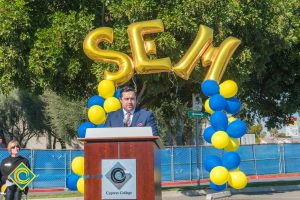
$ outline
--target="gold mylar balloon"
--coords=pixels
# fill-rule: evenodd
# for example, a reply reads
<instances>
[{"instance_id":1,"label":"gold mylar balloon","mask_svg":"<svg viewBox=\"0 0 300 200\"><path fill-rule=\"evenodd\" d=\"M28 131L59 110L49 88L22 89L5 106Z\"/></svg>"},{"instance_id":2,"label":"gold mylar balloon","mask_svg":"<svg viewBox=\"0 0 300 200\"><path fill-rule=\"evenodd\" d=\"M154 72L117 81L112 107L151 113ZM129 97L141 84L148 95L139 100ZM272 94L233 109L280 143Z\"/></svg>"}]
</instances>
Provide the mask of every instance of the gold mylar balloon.
<instances>
[{"instance_id":1,"label":"gold mylar balloon","mask_svg":"<svg viewBox=\"0 0 300 200\"><path fill-rule=\"evenodd\" d=\"M214 80L218 82L220 82L221 79L226 69L228 63L232 55L238 46L239 46L240 42L241 41L236 38L232 37L228 37L230 38L225 39L220 46L221 47L213 47L212 45L207 49L202 58L202 62L203 66L206 66L210 65L209 69L205 77L205 80Z\"/></svg>"},{"instance_id":2,"label":"gold mylar balloon","mask_svg":"<svg viewBox=\"0 0 300 200\"><path fill-rule=\"evenodd\" d=\"M117 110L121 108L121 104L119 100L120 99L118 99L114 97L110 97L106 99L104 103L104 108L107 114L108 113L109 113Z\"/></svg>"},{"instance_id":3,"label":"gold mylar balloon","mask_svg":"<svg viewBox=\"0 0 300 200\"><path fill-rule=\"evenodd\" d=\"M172 69L178 76L186 80L188 80L190 75L200 58L204 53L213 40L213 31L212 29L205 26L201 25L194 41L186 53L180 60L178 63L176 63Z\"/></svg>"},{"instance_id":4,"label":"gold mylar balloon","mask_svg":"<svg viewBox=\"0 0 300 200\"><path fill-rule=\"evenodd\" d=\"M226 132L222 131L218 131L213 134L211 139L212 143L213 146L218 149L221 149L227 146L229 142L230 138Z\"/></svg>"},{"instance_id":5,"label":"gold mylar balloon","mask_svg":"<svg viewBox=\"0 0 300 200\"><path fill-rule=\"evenodd\" d=\"M235 81L231 80L227 80L222 83L221 83L219 87L220 87L220 94L225 98L230 98L236 95L238 91L238 87Z\"/></svg>"},{"instance_id":6,"label":"gold mylar balloon","mask_svg":"<svg viewBox=\"0 0 300 200\"><path fill-rule=\"evenodd\" d=\"M102 107L98 105L93 105L95 106L90 107L88 111L88 117L91 122L96 125L98 125L104 123L106 119L106 115L104 109Z\"/></svg>"},{"instance_id":7,"label":"gold mylar balloon","mask_svg":"<svg viewBox=\"0 0 300 200\"><path fill-rule=\"evenodd\" d=\"M218 167L215 167L211 170L210 175L210 179L213 183L217 185L221 185L225 184L228 180L229 176L229 172L228 171L225 167L220 166L216 166Z\"/></svg>"},{"instance_id":8,"label":"gold mylar balloon","mask_svg":"<svg viewBox=\"0 0 300 200\"><path fill-rule=\"evenodd\" d=\"M84 174L84 157L80 156L77 157L72 160L71 167L73 172L79 176L85 175Z\"/></svg>"},{"instance_id":9,"label":"gold mylar balloon","mask_svg":"<svg viewBox=\"0 0 300 200\"><path fill-rule=\"evenodd\" d=\"M239 144L239 140L235 138L230 138L228 145L224 148L226 150L224 151L231 152L229 151L233 152L237 151L240 145Z\"/></svg>"},{"instance_id":10,"label":"gold mylar balloon","mask_svg":"<svg viewBox=\"0 0 300 200\"><path fill-rule=\"evenodd\" d=\"M3 184L1 188L1 192L4 193L7 187L6 184Z\"/></svg>"},{"instance_id":11,"label":"gold mylar balloon","mask_svg":"<svg viewBox=\"0 0 300 200\"><path fill-rule=\"evenodd\" d=\"M93 30L86 37L83 44L83 49L86 55L91 59L98 62L117 64L120 69L116 72L112 72L104 71L104 79L110 80L114 81L117 86L122 85L131 79L134 73L134 68L132 59L127 55L121 52L109 50L103 50L99 48L99 42L105 41L111 43L113 42L113 28L104 27Z\"/></svg>"},{"instance_id":12,"label":"gold mylar balloon","mask_svg":"<svg viewBox=\"0 0 300 200\"><path fill-rule=\"evenodd\" d=\"M156 47L153 41L144 41L143 36L146 34L162 32L164 31L164 29L162 21L158 19L159 20L155 20L139 22L134 23L128 26L128 30L127 31L129 36L131 49L135 66L136 73L141 74L157 73L162 72L167 72L171 71L171 61L169 57L160 59L156 59L150 60L147 56L147 54L152 54L156 53Z\"/></svg>"},{"instance_id":13,"label":"gold mylar balloon","mask_svg":"<svg viewBox=\"0 0 300 200\"><path fill-rule=\"evenodd\" d=\"M209 100L208 98L205 102L204 106L205 110L205 112L210 113L208 114L212 114L214 111L210 108L209 104Z\"/></svg>"},{"instance_id":14,"label":"gold mylar balloon","mask_svg":"<svg viewBox=\"0 0 300 200\"><path fill-rule=\"evenodd\" d=\"M77 183L77 187L78 191L82 194L84 194L84 178L82 177L78 179Z\"/></svg>"},{"instance_id":15,"label":"gold mylar balloon","mask_svg":"<svg viewBox=\"0 0 300 200\"><path fill-rule=\"evenodd\" d=\"M229 117L228 118L228 123L230 123L236 120L237 119L231 116Z\"/></svg>"},{"instance_id":16,"label":"gold mylar balloon","mask_svg":"<svg viewBox=\"0 0 300 200\"><path fill-rule=\"evenodd\" d=\"M114 96L115 90L114 82L109 80L102 80L98 85L98 90L99 96L100 96L106 99L107 98Z\"/></svg>"},{"instance_id":17,"label":"gold mylar balloon","mask_svg":"<svg viewBox=\"0 0 300 200\"><path fill-rule=\"evenodd\" d=\"M230 171L229 173L228 184L235 189L242 189L246 187L247 183L247 179L246 175L242 172L238 170L233 170L235 171Z\"/></svg>"}]
</instances>

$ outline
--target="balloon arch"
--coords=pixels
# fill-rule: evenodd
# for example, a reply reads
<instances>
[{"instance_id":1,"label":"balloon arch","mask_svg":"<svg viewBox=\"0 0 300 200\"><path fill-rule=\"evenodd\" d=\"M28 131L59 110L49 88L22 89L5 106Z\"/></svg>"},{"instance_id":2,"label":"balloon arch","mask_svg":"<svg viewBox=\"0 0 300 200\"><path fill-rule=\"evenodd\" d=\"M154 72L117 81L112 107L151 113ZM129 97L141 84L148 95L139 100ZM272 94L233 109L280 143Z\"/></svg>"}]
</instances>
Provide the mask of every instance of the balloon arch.
<instances>
[{"instance_id":1,"label":"balloon arch","mask_svg":"<svg viewBox=\"0 0 300 200\"><path fill-rule=\"evenodd\" d=\"M210 66L201 87L202 92L209 97L204 104L205 110L207 113L211 114L210 119L211 126L206 128L203 135L205 141L212 144L216 149L224 149L226 152L221 159L215 155L211 155L204 158L204 164L205 168L210 174L210 184L212 189L219 191L226 189L227 183L232 187L236 189L243 189L247 184L247 178L245 174L239 170L240 156L236 152L240 146L237 138L242 137L247 131L247 127L244 122L231 116L239 112L241 105L239 100L235 96L238 90L237 84L230 79L218 85L226 69L229 60L241 41L236 38L230 37L223 41L219 47L212 46L213 36L213 31L208 27L201 25L194 41L183 57L172 67L170 57L150 60L146 55L156 54L156 46L153 40L145 41L143 36L147 34L163 32L164 28L162 21L158 19L154 20L134 23L128 26L128 32L132 54L132 58L125 54L117 51L100 49L99 44L103 42L113 43L113 29L108 27L102 27L90 32L86 37L83 44L83 48L86 55L91 59L97 62L101 62L117 64L119 68L117 72L104 71L104 79L98 84L98 95L92 96L88 101L88 116L89 122L82 123L78 129L78 138L85 138L86 128L102 128L106 119L106 114L122 108L119 100L121 89L115 89L130 80L134 74L144 74L166 72L172 72L187 81L196 64L200 59L204 67ZM75 173L68 176L67 181L67 187L71 190L77 190L84 194L84 157L76 157L72 162L72 171Z\"/></svg>"}]
</instances>

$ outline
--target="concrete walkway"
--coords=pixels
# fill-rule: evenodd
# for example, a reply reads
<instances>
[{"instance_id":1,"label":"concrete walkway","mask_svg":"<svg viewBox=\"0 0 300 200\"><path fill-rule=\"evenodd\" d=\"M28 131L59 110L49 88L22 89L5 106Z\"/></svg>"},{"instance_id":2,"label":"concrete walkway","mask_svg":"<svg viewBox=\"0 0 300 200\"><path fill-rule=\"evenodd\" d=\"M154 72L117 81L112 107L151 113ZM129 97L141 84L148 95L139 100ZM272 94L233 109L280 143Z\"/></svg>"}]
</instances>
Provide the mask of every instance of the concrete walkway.
<instances>
[{"instance_id":1,"label":"concrete walkway","mask_svg":"<svg viewBox=\"0 0 300 200\"><path fill-rule=\"evenodd\" d=\"M287 186L272 186L250 187L246 188L242 190L231 190L232 196L225 199L232 200L251 200L255 199L270 200L293 200L300 199L300 185L291 185ZM206 191L202 190L192 190L190 191L166 191L162 193L162 200L206 200ZM84 200L84 197L71 197L69 198L50 198L47 200ZM212 192L211 190L207 190L208 194ZM46 200L44 199L34 199L37 200Z\"/></svg>"}]
</instances>

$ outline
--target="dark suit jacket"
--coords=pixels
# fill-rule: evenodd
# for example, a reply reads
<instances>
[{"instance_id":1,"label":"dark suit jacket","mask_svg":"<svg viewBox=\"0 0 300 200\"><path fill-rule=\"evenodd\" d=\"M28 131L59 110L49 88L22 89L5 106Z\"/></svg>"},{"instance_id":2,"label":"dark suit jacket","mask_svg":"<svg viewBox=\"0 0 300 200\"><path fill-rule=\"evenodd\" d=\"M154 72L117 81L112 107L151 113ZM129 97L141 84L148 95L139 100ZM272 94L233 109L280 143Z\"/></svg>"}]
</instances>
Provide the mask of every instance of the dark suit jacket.
<instances>
[{"instance_id":1,"label":"dark suit jacket","mask_svg":"<svg viewBox=\"0 0 300 200\"><path fill-rule=\"evenodd\" d=\"M154 116L152 112L147 111L143 109L136 108L132 119L131 127L152 127L152 132L154 136L158 136L159 134ZM105 127L124 127L124 125L123 121L124 117L123 108L119 109L119 110L109 113L106 120L104 128Z\"/></svg>"}]
</instances>

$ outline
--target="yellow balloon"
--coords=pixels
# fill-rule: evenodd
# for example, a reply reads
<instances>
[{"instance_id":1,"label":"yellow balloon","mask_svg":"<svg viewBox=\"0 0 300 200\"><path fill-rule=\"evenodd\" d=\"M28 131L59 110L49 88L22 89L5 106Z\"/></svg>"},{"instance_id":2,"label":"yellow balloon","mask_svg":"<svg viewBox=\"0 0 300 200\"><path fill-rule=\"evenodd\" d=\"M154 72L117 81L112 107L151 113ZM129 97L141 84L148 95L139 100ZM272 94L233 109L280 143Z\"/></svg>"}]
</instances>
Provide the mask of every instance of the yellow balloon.
<instances>
[{"instance_id":1,"label":"yellow balloon","mask_svg":"<svg viewBox=\"0 0 300 200\"><path fill-rule=\"evenodd\" d=\"M230 138L226 132L222 131L218 131L214 133L211 139L212 143L212 144L215 148L220 149L225 148L228 144L230 140Z\"/></svg>"},{"instance_id":2,"label":"yellow balloon","mask_svg":"<svg viewBox=\"0 0 300 200\"><path fill-rule=\"evenodd\" d=\"M120 99L118 99L114 97L110 97L106 99L104 103L104 109L107 113L115 111L121 108L121 104L119 100Z\"/></svg>"},{"instance_id":3,"label":"yellow balloon","mask_svg":"<svg viewBox=\"0 0 300 200\"><path fill-rule=\"evenodd\" d=\"M236 118L235 118L231 116L232 117L228 117L228 122L230 123L236 120Z\"/></svg>"},{"instance_id":4,"label":"yellow balloon","mask_svg":"<svg viewBox=\"0 0 300 200\"><path fill-rule=\"evenodd\" d=\"M93 105L95 106L90 107L88 111L88 117L91 122L97 125L104 123L106 119L106 115L104 110L101 106L97 105Z\"/></svg>"},{"instance_id":5,"label":"yellow balloon","mask_svg":"<svg viewBox=\"0 0 300 200\"><path fill-rule=\"evenodd\" d=\"M75 158L74 158L71 164L72 171L76 174L80 176L84 175L84 157L80 156Z\"/></svg>"},{"instance_id":6,"label":"yellow balloon","mask_svg":"<svg viewBox=\"0 0 300 200\"><path fill-rule=\"evenodd\" d=\"M204 53L209 45L212 43L213 39L213 30L203 25L201 25L194 41L183 57L181 58L179 62L175 64L172 70L180 77L186 80L188 80L190 75L200 58Z\"/></svg>"},{"instance_id":7,"label":"yellow balloon","mask_svg":"<svg viewBox=\"0 0 300 200\"><path fill-rule=\"evenodd\" d=\"M209 100L208 98L205 102L204 106L205 110L205 112L210 113L208 114L212 114L214 111L210 108L209 104Z\"/></svg>"},{"instance_id":8,"label":"yellow balloon","mask_svg":"<svg viewBox=\"0 0 300 200\"><path fill-rule=\"evenodd\" d=\"M230 171L229 174L228 182L231 187L235 189L242 189L246 187L247 183L247 179L246 175L242 172L238 170L233 170L235 171Z\"/></svg>"},{"instance_id":9,"label":"yellow balloon","mask_svg":"<svg viewBox=\"0 0 300 200\"><path fill-rule=\"evenodd\" d=\"M221 185L225 184L228 180L229 176L229 172L228 171L225 167L220 166L216 166L218 167L215 167L211 170L210 175L210 179L213 183L217 185Z\"/></svg>"},{"instance_id":10,"label":"yellow balloon","mask_svg":"<svg viewBox=\"0 0 300 200\"><path fill-rule=\"evenodd\" d=\"M237 151L240 145L239 144L239 140L235 138L230 138L228 145L223 149L226 149L224 150L228 152L230 151L234 152Z\"/></svg>"},{"instance_id":11,"label":"yellow balloon","mask_svg":"<svg viewBox=\"0 0 300 200\"><path fill-rule=\"evenodd\" d=\"M104 79L114 81L117 86L122 85L131 79L134 73L134 67L132 59L127 55L121 52L109 50L103 50L99 48L99 43L103 42L103 41L111 43L113 42L113 29L106 27L101 27L90 32L86 37L83 44L83 49L86 55L91 59L97 62L101 62L108 63L117 64L120 69L116 72L112 72L104 71Z\"/></svg>"},{"instance_id":12,"label":"yellow balloon","mask_svg":"<svg viewBox=\"0 0 300 200\"><path fill-rule=\"evenodd\" d=\"M146 41L145 43L143 36L147 34L162 32L164 31L164 27L161 19L156 20L137 22L129 25L127 30L130 41L130 44L132 52L135 68L137 74L144 74L164 72L171 72L171 61L169 57L158 59L149 59L146 54L152 54L156 53L156 47L154 41Z\"/></svg>"},{"instance_id":13,"label":"yellow balloon","mask_svg":"<svg viewBox=\"0 0 300 200\"><path fill-rule=\"evenodd\" d=\"M106 98L114 96L115 90L115 86L113 81L107 80L103 80L99 83L98 87L98 91L99 95L100 96L106 99Z\"/></svg>"},{"instance_id":14,"label":"yellow balloon","mask_svg":"<svg viewBox=\"0 0 300 200\"><path fill-rule=\"evenodd\" d=\"M77 183L77 187L78 191L82 194L84 194L84 178L82 177L78 179Z\"/></svg>"},{"instance_id":15,"label":"yellow balloon","mask_svg":"<svg viewBox=\"0 0 300 200\"><path fill-rule=\"evenodd\" d=\"M220 84L220 94L225 98L230 98L236 95L238 91L238 87L236 83L237 82L235 82L231 80L228 80L224 81L224 82Z\"/></svg>"},{"instance_id":16,"label":"yellow balloon","mask_svg":"<svg viewBox=\"0 0 300 200\"><path fill-rule=\"evenodd\" d=\"M240 171L239 167L236 168L228 172L233 172Z\"/></svg>"},{"instance_id":17,"label":"yellow balloon","mask_svg":"<svg viewBox=\"0 0 300 200\"><path fill-rule=\"evenodd\" d=\"M3 186L2 184L1 191L3 193L4 193L7 187L5 183Z\"/></svg>"}]
</instances>

